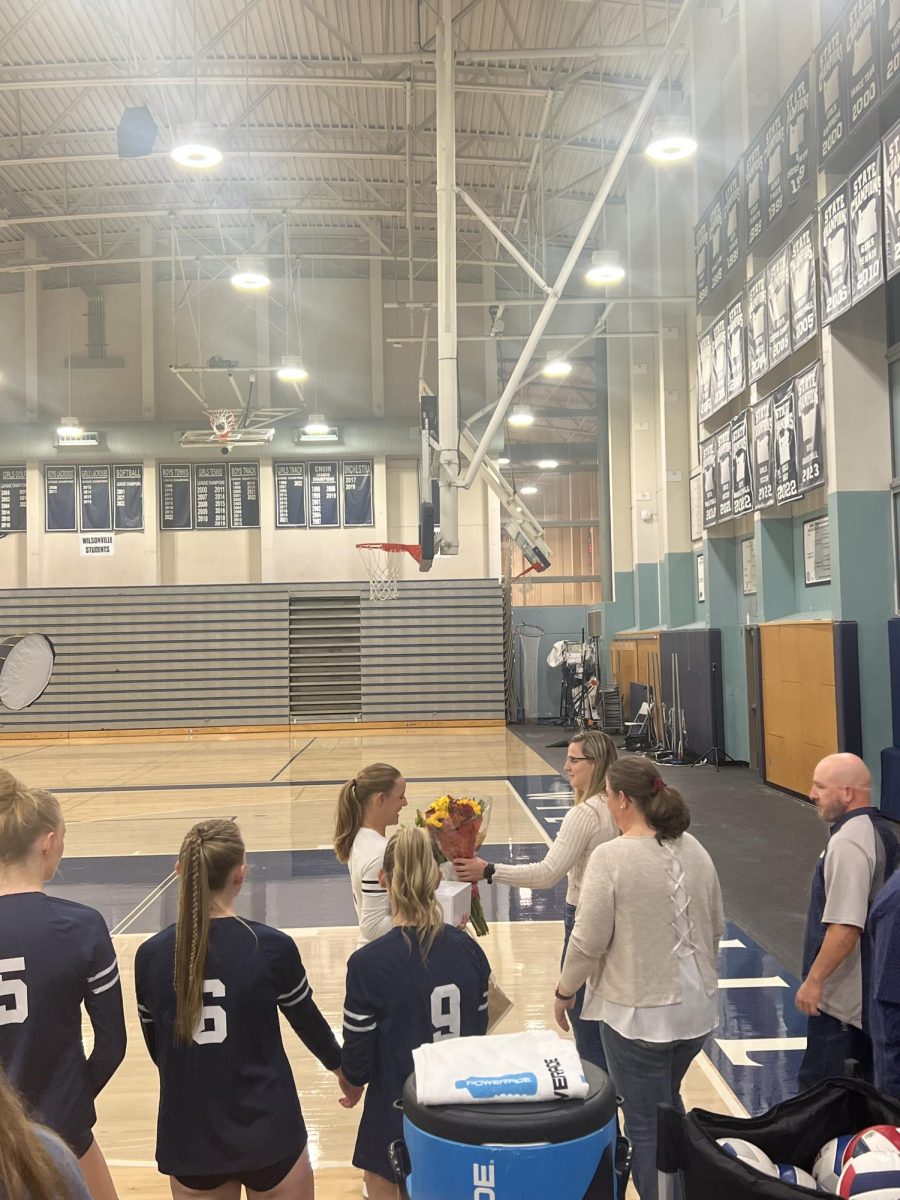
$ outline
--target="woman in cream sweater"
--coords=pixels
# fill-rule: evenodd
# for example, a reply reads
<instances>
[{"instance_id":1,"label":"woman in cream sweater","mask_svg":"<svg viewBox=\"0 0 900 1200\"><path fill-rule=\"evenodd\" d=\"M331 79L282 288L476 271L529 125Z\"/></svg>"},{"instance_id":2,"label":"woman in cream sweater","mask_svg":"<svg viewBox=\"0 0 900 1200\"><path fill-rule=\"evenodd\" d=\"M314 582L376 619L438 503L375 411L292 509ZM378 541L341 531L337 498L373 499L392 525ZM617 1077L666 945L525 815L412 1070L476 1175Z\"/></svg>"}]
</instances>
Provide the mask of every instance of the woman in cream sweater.
<instances>
[{"instance_id":1,"label":"woman in cream sweater","mask_svg":"<svg viewBox=\"0 0 900 1200\"><path fill-rule=\"evenodd\" d=\"M617 753L612 741L605 733L594 731L575 736L569 744L564 770L574 792L574 804L564 818L554 841L541 862L512 865L490 863L480 858L455 860L454 865L458 878L465 882L499 882L508 886L540 889L552 887L567 874L568 883L564 915L564 935L563 958L574 926L582 879L588 860L596 847L616 837L618 832L609 812L603 790L608 767L616 761ZM585 990L583 986L577 990L571 1015L576 1044L581 1057L606 1070L606 1063L597 1020L582 1020L581 1013Z\"/></svg>"},{"instance_id":2,"label":"woman in cream sweater","mask_svg":"<svg viewBox=\"0 0 900 1200\"><path fill-rule=\"evenodd\" d=\"M642 1200L657 1200L656 1147L656 1110L660 1102L680 1106L680 1085L689 1065L718 1021L716 954L724 926L721 892L713 862L699 842L686 832L691 819L685 801L675 789L667 786L651 761L636 757L616 761L606 773L608 807L623 836L601 846L592 854L583 878L577 915L556 992L556 1020L565 1031L577 990L588 980L583 1016L599 1021L610 1076L622 1098L626 1127L633 1146L635 1185Z\"/></svg>"}]
</instances>

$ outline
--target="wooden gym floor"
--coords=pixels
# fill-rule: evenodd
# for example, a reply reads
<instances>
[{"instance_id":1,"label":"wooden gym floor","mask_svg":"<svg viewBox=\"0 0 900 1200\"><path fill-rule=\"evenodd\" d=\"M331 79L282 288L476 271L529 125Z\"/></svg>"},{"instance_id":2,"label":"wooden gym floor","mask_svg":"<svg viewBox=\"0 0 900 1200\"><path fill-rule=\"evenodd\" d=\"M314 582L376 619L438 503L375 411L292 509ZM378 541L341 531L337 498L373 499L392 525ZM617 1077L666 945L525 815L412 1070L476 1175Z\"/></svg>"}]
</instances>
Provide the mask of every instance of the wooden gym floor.
<instances>
[{"instance_id":1,"label":"wooden gym floor","mask_svg":"<svg viewBox=\"0 0 900 1200\"><path fill-rule=\"evenodd\" d=\"M242 825L252 868L241 901L243 914L290 931L296 939L321 1009L340 1032L345 963L357 940L347 870L335 862L330 843L337 787L368 761L393 762L409 779L404 823L414 820L415 810L446 791L493 797L493 810L487 840L493 857L536 858L544 852L549 829L524 802L510 780L545 777L552 771L536 752L504 729L431 731L204 741L115 742L87 745L26 743L0 745L0 764L30 784L57 792L67 820L66 856L54 891L100 908L112 928L121 969L130 1040L125 1062L100 1099L97 1138L109 1159L120 1196L156 1200L169 1196L167 1182L154 1168L157 1076L143 1045L133 999L133 957L142 940L175 918L176 890L171 872L182 836L192 823L207 816L235 816ZM499 982L515 1004L501 1029L502 1033L549 1025L561 944L564 882L545 894L487 888L492 929L483 944ZM360 1196L360 1177L350 1164L359 1112L339 1108L337 1086L285 1025L285 1038L306 1119L320 1200ZM743 1114L744 1109L705 1055L692 1066L685 1091L687 1105ZM559 801L538 808L560 809Z\"/></svg>"}]
</instances>

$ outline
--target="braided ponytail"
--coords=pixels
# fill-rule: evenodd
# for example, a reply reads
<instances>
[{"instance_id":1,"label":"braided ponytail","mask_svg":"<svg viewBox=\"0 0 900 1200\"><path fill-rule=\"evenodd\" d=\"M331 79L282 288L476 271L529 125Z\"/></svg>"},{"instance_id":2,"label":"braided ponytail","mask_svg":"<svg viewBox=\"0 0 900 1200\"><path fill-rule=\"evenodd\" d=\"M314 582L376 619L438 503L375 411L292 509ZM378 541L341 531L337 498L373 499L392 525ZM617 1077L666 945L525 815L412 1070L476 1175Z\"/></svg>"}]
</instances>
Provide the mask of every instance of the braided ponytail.
<instances>
[{"instance_id":1,"label":"braided ponytail","mask_svg":"<svg viewBox=\"0 0 900 1200\"><path fill-rule=\"evenodd\" d=\"M232 871L244 862L245 848L237 823L230 820L213 820L200 823L191 828L183 841L178 862L180 885L178 915L176 925L174 983L176 1002L175 1036L177 1041L187 1044L192 1040L200 1019L210 926L210 894L224 888Z\"/></svg>"}]
</instances>

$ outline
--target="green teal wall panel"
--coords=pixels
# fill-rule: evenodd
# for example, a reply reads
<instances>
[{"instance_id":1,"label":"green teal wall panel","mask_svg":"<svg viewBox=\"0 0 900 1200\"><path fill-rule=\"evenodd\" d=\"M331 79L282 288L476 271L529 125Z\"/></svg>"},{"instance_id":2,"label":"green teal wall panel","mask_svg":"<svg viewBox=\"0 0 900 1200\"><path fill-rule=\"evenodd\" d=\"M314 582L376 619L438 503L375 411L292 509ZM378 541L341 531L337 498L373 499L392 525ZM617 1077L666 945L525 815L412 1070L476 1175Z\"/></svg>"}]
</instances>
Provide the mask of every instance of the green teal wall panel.
<instances>
[{"instance_id":1,"label":"green teal wall panel","mask_svg":"<svg viewBox=\"0 0 900 1200\"><path fill-rule=\"evenodd\" d=\"M635 568L636 584L636 622L639 629L656 629L660 622L659 589L659 563L638 563Z\"/></svg>"}]
</instances>

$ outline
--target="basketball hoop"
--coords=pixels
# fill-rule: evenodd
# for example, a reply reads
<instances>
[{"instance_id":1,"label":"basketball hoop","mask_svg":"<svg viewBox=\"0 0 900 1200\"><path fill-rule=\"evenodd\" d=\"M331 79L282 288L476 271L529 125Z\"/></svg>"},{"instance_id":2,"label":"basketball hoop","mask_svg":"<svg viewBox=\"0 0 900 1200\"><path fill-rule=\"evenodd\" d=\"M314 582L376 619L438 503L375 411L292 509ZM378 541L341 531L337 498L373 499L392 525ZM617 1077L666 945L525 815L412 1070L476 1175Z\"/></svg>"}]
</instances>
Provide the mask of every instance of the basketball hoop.
<instances>
[{"instance_id":1,"label":"basketball hoop","mask_svg":"<svg viewBox=\"0 0 900 1200\"><path fill-rule=\"evenodd\" d=\"M408 554L418 562L422 559L420 545L382 542L384 543L360 543L356 547L360 554L370 582L370 601L384 601L396 598L398 593L397 583L399 578L404 553Z\"/></svg>"},{"instance_id":2,"label":"basketball hoop","mask_svg":"<svg viewBox=\"0 0 900 1200\"><path fill-rule=\"evenodd\" d=\"M231 410L211 410L208 414L210 425L215 436L219 442L225 442L237 426L237 414Z\"/></svg>"}]
</instances>

